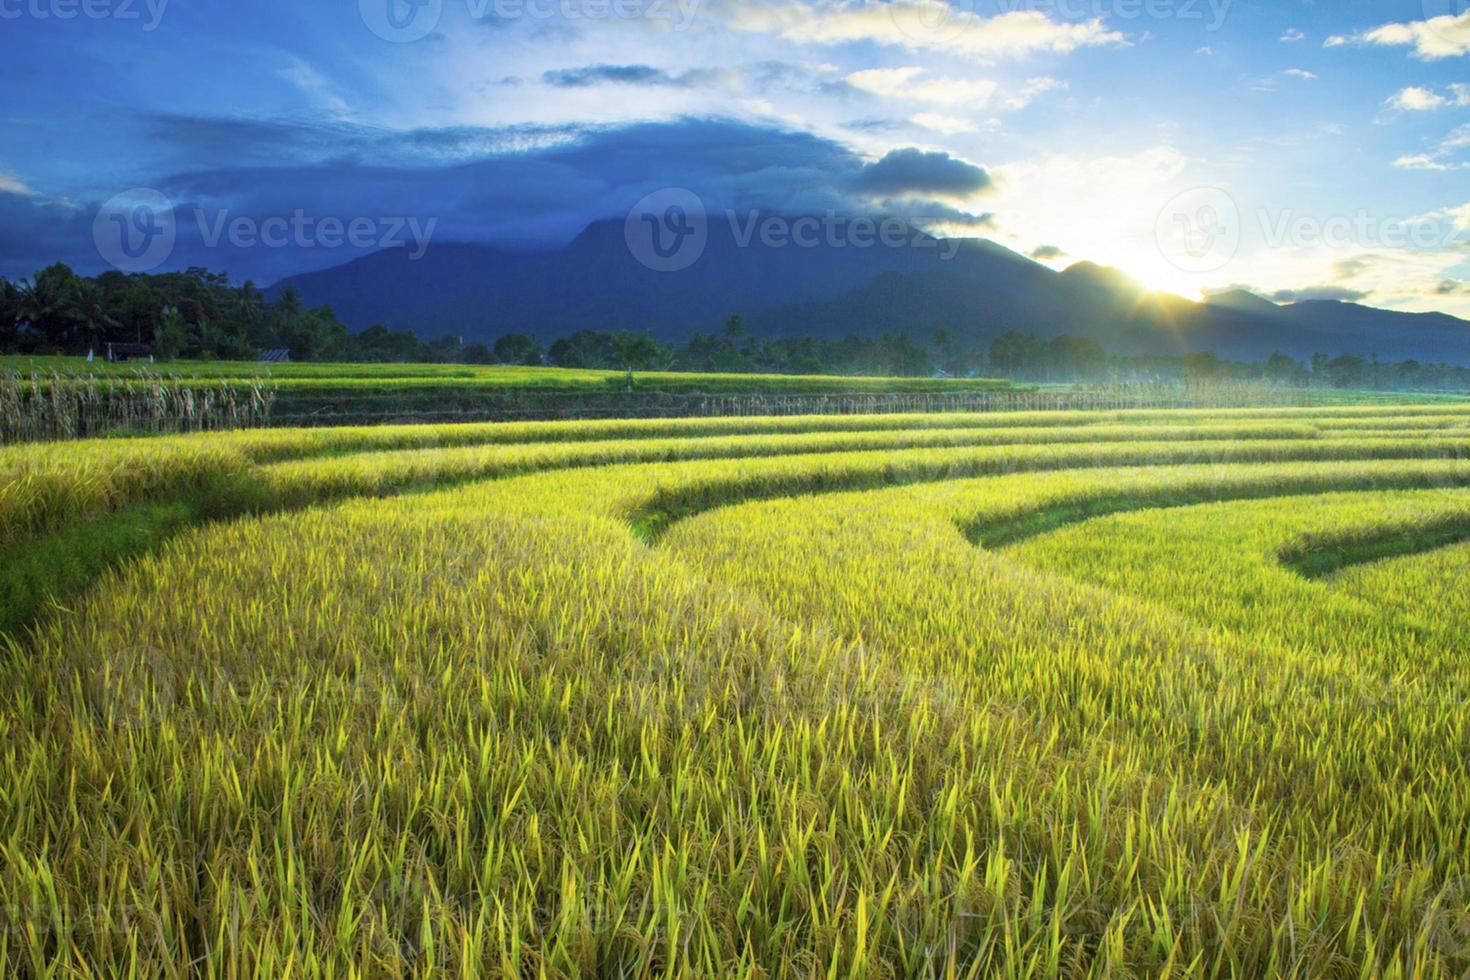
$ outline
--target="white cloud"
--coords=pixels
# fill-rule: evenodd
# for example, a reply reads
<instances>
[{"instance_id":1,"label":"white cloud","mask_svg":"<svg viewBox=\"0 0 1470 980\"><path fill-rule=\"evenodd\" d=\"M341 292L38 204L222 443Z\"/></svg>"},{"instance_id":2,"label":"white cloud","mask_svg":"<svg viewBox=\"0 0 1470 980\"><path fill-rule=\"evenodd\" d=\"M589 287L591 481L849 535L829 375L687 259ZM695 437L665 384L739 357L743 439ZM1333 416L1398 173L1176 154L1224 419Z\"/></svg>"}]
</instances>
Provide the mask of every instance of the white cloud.
<instances>
[{"instance_id":1,"label":"white cloud","mask_svg":"<svg viewBox=\"0 0 1470 980\"><path fill-rule=\"evenodd\" d=\"M1301 41L1306 38L1306 34L1297 28L1290 28L1281 36L1280 40L1285 43L1293 43Z\"/></svg>"},{"instance_id":2,"label":"white cloud","mask_svg":"<svg viewBox=\"0 0 1470 980\"><path fill-rule=\"evenodd\" d=\"M976 132L979 127L971 120L938 113L924 112L913 116L910 121L916 125L950 136Z\"/></svg>"},{"instance_id":3,"label":"white cloud","mask_svg":"<svg viewBox=\"0 0 1470 980\"><path fill-rule=\"evenodd\" d=\"M1074 23L1058 23L1039 11L1014 11L987 18L941 0L817 0L816 4L795 0L720 0L710 11L735 30L777 35L795 43L831 45L866 42L915 50L931 49L984 59L1015 57L1038 53L1067 53L1083 47L1128 43L1123 34L1107 29L1100 18Z\"/></svg>"},{"instance_id":4,"label":"white cloud","mask_svg":"<svg viewBox=\"0 0 1470 980\"><path fill-rule=\"evenodd\" d=\"M1446 172L1470 168L1470 164L1446 163L1434 156L1426 154L1413 154L1399 157L1393 162L1393 166L1400 169Z\"/></svg>"},{"instance_id":5,"label":"white cloud","mask_svg":"<svg viewBox=\"0 0 1470 980\"><path fill-rule=\"evenodd\" d=\"M313 66L296 57L291 64L277 72L278 76L289 82L311 98L321 107L337 117L344 118L351 115L351 109L347 102L334 92L330 83Z\"/></svg>"},{"instance_id":6,"label":"white cloud","mask_svg":"<svg viewBox=\"0 0 1470 980\"><path fill-rule=\"evenodd\" d=\"M1195 55L1214 56L1214 49L1210 46L1203 46L1195 50Z\"/></svg>"},{"instance_id":7,"label":"white cloud","mask_svg":"<svg viewBox=\"0 0 1470 980\"><path fill-rule=\"evenodd\" d=\"M1156 215L1179 189L1175 184L1188 166L1188 157L1171 146L1156 146L1122 156L1087 157L1061 154L1034 161L1015 162L992 168L999 190L990 205L1017 249L1025 253L1041 246L1054 246L1074 256L1116 266L1152 286L1171 286L1177 279L1177 271L1162 257L1153 240Z\"/></svg>"},{"instance_id":8,"label":"white cloud","mask_svg":"<svg viewBox=\"0 0 1470 980\"><path fill-rule=\"evenodd\" d=\"M1328 48L1348 45L1402 46L1414 48L1414 56L1422 60L1433 60L1470 54L1470 9L1458 15L1447 14L1426 20L1404 23L1390 23L1358 34L1331 36L1323 45Z\"/></svg>"},{"instance_id":9,"label":"white cloud","mask_svg":"<svg viewBox=\"0 0 1470 980\"><path fill-rule=\"evenodd\" d=\"M995 106L1015 110L1023 108L1037 95L1064 86L1061 82L1046 76L1029 80L1018 88L1007 88L992 80L980 79L961 79L939 76L927 76L924 69L915 65L897 68L860 70L847 76L846 82L853 87L880 97L925 102L941 105L966 105L977 109Z\"/></svg>"},{"instance_id":10,"label":"white cloud","mask_svg":"<svg viewBox=\"0 0 1470 980\"><path fill-rule=\"evenodd\" d=\"M1289 77L1305 80L1315 80L1319 77L1315 73L1299 68L1286 69L1283 74Z\"/></svg>"},{"instance_id":11,"label":"white cloud","mask_svg":"<svg viewBox=\"0 0 1470 980\"><path fill-rule=\"evenodd\" d=\"M1194 168L1200 164L1171 147L1160 146L1123 157L1085 158L1059 155L1036 162L1005 164L992 168L1000 189L990 202L1008 245L1025 253L1040 245L1056 246L1076 257L1115 266L1147 285L1188 296L1224 282L1248 282L1264 293L1338 282L1351 259L1353 289L1371 294L1375 303L1406 309L1470 312L1470 296L1444 296L1438 288L1466 256L1451 246L1423 249L1369 241L1278 243L1270 239L1272 225L1281 215L1253 205L1243 191L1226 188L1236 199L1241 248L1223 268L1200 274L1179 269L1163 253L1156 237L1158 216L1169 213L1179 193L1209 180ZM1445 230L1452 220L1470 224L1469 206L1432 218ZM1431 218L1409 219L1413 225Z\"/></svg>"},{"instance_id":12,"label":"white cloud","mask_svg":"<svg viewBox=\"0 0 1470 980\"><path fill-rule=\"evenodd\" d=\"M1449 99L1430 89L1422 87L1410 86L1399 91L1389 98L1386 103L1389 107L1399 111L1429 111L1441 108L1450 104Z\"/></svg>"},{"instance_id":13,"label":"white cloud","mask_svg":"<svg viewBox=\"0 0 1470 980\"><path fill-rule=\"evenodd\" d=\"M1403 169L1447 172L1465 169L1470 169L1470 162L1459 162L1452 159L1460 150L1470 149L1470 123L1459 127L1453 131L1428 154L1415 154L1403 156L1394 161L1394 166Z\"/></svg>"},{"instance_id":14,"label":"white cloud","mask_svg":"<svg viewBox=\"0 0 1470 980\"><path fill-rule=\"evenodd\" d=\"M0 193L4 193L27 197L37 196L36 192L32 189L19 178L12 174L0 172Z\"/></svg>"}]
</instances>

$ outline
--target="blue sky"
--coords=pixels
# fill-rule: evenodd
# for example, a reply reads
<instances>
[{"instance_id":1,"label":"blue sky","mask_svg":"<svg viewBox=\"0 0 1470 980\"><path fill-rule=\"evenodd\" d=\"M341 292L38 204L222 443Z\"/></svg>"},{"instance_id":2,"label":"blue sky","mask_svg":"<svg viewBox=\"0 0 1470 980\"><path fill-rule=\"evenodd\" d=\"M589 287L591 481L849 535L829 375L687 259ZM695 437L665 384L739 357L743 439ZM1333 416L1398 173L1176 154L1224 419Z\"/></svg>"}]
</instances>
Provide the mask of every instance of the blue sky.
<instances>
[{"instance_id":1,"label":"blue sky","mask_svg":"<svg viewBox=\"0 0 1470 980\"><path fill-rule=\"evenodd\" d=\"M1191 296L1239 284L1282 300L1333 295L1393 308L1470 313L1470 0L960 0L412 0L23 0L0 0L0 274L18 278L59 257L90 273L108 265L93 235L99 208L134 189L151 189L176 210L178 234L164 267L199 264L263 283L412 238L541 246L566 241L593 218L622 218L634 202L667 186L691 188L710 210L903 214L943 234L982 235L1060 267L1082 258L1115 265L1149 285ZM225 232L240 219L259 229L272 219L308 229L269 242ZM327 218L362 225L353 242L310 230Z\"/></svg>"}]
</instances>

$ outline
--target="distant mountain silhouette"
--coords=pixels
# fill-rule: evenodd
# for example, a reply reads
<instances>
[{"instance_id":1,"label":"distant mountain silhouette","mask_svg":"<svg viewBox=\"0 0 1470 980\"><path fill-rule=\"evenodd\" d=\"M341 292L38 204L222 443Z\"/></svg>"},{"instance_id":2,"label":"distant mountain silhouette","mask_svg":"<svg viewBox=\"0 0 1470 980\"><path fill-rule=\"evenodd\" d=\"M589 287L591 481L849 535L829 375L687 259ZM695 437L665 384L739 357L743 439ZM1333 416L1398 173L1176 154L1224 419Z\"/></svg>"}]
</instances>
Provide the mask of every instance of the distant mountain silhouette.
<instances>
[{"instance_id":1,"label":"distant mountain silhouette","mask_svg":"<svg viewBox=\"0 0 1470 980\"><path fill-rule=\"evenodd\" d=\"M1082 261L1060 273L982 238L941 241L916 233L908 246L857 245L845 225L818 247L762 244L758 235L744 244L726 220L710 220L708 244L698 261L680 272L656 272L639 263L628 248L622 221L596 221L565 247L546 251L515 251L475 244L435 244L416 262L403 249L379 252L342 266L283 280L271 292L294 285L309 306L330 304L341 321L358 330L373 324L412 329L427 338L461 334L467 343L487 342L514 330L548 341L582 329L647 331L666 343L717 330L730 313L741 313L754 333L771 336L870 336L903 329L922 341L944 326L961 339L983 344L1008 329L1089 337L1114 354L1171 354L1211 351L1230 359L1257 360L1277 351L1304 359L1316 352L1470 364L1470 322L1443 314L1407 314L1336 301L1308 301L1282 306L1241 289L1219 294L1202 303L1146 290L1117 270Z\"/></svg>"}]
</instances>

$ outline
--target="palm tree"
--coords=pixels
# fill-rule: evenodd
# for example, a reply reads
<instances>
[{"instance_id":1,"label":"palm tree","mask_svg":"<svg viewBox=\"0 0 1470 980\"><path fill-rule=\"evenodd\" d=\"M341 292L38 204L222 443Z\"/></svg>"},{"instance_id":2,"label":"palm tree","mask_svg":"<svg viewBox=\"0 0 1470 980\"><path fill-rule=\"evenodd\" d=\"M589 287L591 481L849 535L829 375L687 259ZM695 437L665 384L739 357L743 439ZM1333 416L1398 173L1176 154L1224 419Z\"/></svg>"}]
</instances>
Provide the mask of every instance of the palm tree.
<instances>
[{"instance_id":1,"label":"palm tree","mask_svg":"<svg viewBox=\"0 0 1470 980\"><path fill-rule=\"evenodd\" d=\"M38 272L34 281L22 281L22 319L43 337L48 347L59 351L74 348L80 342L85 342L87 318L82 309L83 303L78 279L69 267L61 263L57 263Z\"/></svg>"},{"instance_id":2,"label":"palm tree","mask_svg":"<svg viewBox=\"0 0 1470 980\"><path fill-rule=\"evenodd\" d=\"M17 285L0 276L0 351L9 351L14 348L18 335L21 318L21 290Z\"/></svg>"}]
</instances>

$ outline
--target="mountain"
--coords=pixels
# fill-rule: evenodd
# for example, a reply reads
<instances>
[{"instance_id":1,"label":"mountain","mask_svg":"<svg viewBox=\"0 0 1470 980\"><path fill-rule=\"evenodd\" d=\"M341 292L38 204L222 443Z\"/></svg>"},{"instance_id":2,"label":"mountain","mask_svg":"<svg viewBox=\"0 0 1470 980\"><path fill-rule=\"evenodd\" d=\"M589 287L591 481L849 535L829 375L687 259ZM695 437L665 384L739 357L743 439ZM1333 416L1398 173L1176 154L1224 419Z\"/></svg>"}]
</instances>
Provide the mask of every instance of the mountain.
<instances>
[{"instance_id":1,"label":"mountain","mask_svg":"<svg viewBox=\"0 0 1470 980\"><path fill-rule=\"evenodd\" d=\"M1260 315L1273 315L1281 309L1279 305L1259 295L1242 288L1235 288L1208 296L1205 301L1212 306Z\"/></svg>"},{"instance_id":2,"label":"mountain","mask_svg":"<svg viewBox=\"0 0 1470 980\"><path fill-rule=\"evenodd\" d=\"M923 340L943 326L960 338L982 345L1007 329L1088 337L1118 354L1177 354L1208 350L1230 359L1257 360L1279 351L1301 359L1319 353L1470 363L1470 323L1444 314L1407 314L1336 301L1307 301L1283 306L1239 288L1198 303L1171 294L1150 292L1115 269L1084 261L1058 272L984 239L938 240L913 231L900 247L861 237L853 224L829 223L819 242L763 242L760 235L745 237L733 222L710 221L708 242L697 261L678 272L655 272L634 258L621 221L599 221L561 249L518 251L474 244L436 244L416 261L403 249L382 251L338 267L282 280L271 292L294 286L308 306L330 305L341 320L357 330L373 324L412 329L426 338L460 334L466 343L489 342L509 331L525 332L546 342L582 329L647 331L666 343L717 329L732 312L742 313L753 333L770 336L874 335L902 329Z\"/></svg>"}]
</instances>

